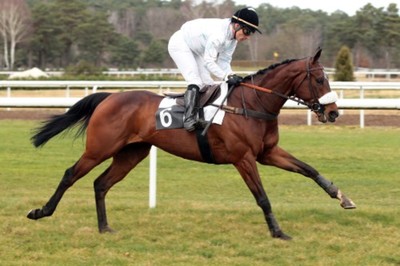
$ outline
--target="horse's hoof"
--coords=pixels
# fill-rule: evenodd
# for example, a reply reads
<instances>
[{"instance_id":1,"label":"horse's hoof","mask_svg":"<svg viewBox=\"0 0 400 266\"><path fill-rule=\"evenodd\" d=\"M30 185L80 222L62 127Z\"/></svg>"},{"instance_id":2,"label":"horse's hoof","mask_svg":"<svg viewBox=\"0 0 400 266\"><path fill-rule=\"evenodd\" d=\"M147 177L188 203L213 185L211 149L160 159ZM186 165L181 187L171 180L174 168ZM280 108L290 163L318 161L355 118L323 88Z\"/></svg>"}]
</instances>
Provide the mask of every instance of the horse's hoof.
<instances>
[{"instance_id":1,"label":"horse's hoof","mask_svg":"<svg viewBox=\"0 0 400 266\"><path fill-rule=\"evenodd\" d=\"M109 233L113 234L117 232L108 226L106 226L102 228L99 228L99 232L102 234L105 233Z\"/></svg>"},{"instance_id":2,"label":"horse's hoof","mask_svg":"<svg viewBox=\"0 0 400 266\"><path fill-rule=\"evenodd\" d=\"M282 240L292 240L292 237L288 236L290 235L287 235L280 230L279 231L273 232L272 235L273 238L278 238Z\"/></svg>"},{"instance_id":3,"label":"horse's hoof","mask_svg":"<svg viewBox=\"0 0 400 266\"><path fill-rule=\"evenodd\" d=\"M27 218L34 220L36 220L41 218L44 217L40 215L41 209L33 209L29 211L27 215Z\"/></svg>"},{"instance_id":4,"label":"horse's hoof","mask_svg":"<svg viewBox=\"0 0 400 266\"><path fill-rule=\"evenodd\" d=\"M341 201L340 204L344 209L355 209L356 207L355 203L350 199L346 197L343 196Z\"/></svg>"}]
</instances>

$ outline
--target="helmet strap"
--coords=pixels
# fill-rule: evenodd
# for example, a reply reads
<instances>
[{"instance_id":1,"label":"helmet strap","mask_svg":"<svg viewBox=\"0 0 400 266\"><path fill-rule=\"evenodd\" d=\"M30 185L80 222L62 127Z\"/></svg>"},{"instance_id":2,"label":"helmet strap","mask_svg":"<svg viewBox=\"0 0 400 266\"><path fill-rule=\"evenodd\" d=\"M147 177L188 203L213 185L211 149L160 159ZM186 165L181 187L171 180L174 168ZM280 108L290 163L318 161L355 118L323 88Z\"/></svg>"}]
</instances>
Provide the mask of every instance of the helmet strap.
<instances>
[{"instance_id":1,"label":"helmet strap","mask_svg":"<svg viewBox=\"0 0 400 266\"><path fill-rule=\"evenodd\" d=\"M236 36L237 32L241 30L242 28L242 26L238 23L234 23L233 27L234 33L234 39L236 39Z\"/></svg>"}]
</instances>

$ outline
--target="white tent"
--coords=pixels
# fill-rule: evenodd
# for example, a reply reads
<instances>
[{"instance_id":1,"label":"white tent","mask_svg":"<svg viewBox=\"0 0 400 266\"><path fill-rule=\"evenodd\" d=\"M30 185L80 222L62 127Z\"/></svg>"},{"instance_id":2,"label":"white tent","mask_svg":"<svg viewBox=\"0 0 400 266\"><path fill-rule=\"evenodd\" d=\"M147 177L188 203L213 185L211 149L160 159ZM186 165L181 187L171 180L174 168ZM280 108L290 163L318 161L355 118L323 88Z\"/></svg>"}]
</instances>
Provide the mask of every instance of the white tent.
<instances>
[{"instance_id":1,"label":"white tent","mask_svg":"<svg viewBox=\"0 0 400 266\"><path fill-rule=\"evenodd\" d=\"M38 68L34 67L34 68L24 71L20 72L16 72L12 74L7 78L9 79L16 79L29 78L33 78L48 77L50 76Z\"/></svg>"}]
</instances>

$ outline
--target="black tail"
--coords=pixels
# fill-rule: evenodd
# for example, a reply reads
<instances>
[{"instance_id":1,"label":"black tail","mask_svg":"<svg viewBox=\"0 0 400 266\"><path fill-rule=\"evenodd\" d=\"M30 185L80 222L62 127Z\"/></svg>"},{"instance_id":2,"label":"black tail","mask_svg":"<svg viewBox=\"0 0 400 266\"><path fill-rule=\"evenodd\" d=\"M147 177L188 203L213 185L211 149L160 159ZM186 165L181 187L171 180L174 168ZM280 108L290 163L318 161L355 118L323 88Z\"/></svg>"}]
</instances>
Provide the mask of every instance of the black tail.
<instances>
[{"instance_id":1,"label":"black tail","mask_svg":"<svg viewBox=\"0 0 400 266\"><path fill-rule=\"evenodd\" d=\"M78 123L82 123L77 135L78 135L84 132L93 113L96 108L104 99L108 97L112 93L101 92L103 93L95 93L85 97L72 106L66 113L59 115L54 115L49 119L43 122L42 126L38 128L34 131L34 134L31 138L32 144L36 147L42 146L53 137L65 130L72 127Z\"/></svg>"}]
</instances>

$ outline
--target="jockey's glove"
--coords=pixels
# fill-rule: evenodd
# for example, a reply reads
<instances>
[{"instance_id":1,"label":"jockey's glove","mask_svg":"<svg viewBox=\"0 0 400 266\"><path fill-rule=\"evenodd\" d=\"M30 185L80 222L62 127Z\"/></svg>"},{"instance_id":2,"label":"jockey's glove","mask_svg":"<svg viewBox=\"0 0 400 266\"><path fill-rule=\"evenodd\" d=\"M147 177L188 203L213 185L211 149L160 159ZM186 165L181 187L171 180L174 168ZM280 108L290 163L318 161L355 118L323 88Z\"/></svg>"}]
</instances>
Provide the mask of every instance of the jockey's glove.
<instances>
[{"instance_id":1,"label":"jockey's glove","mask_svg":"<svg viewBox=\"0 0 400 266\"><path fill-rule=\"evenodd\" d=\"M243 78L242 77L235 74L230 74L232 75L227 76L227 84L231 87L233 86L234 87L240 84L243 80Z\"/></svg>"}]
</instances>

